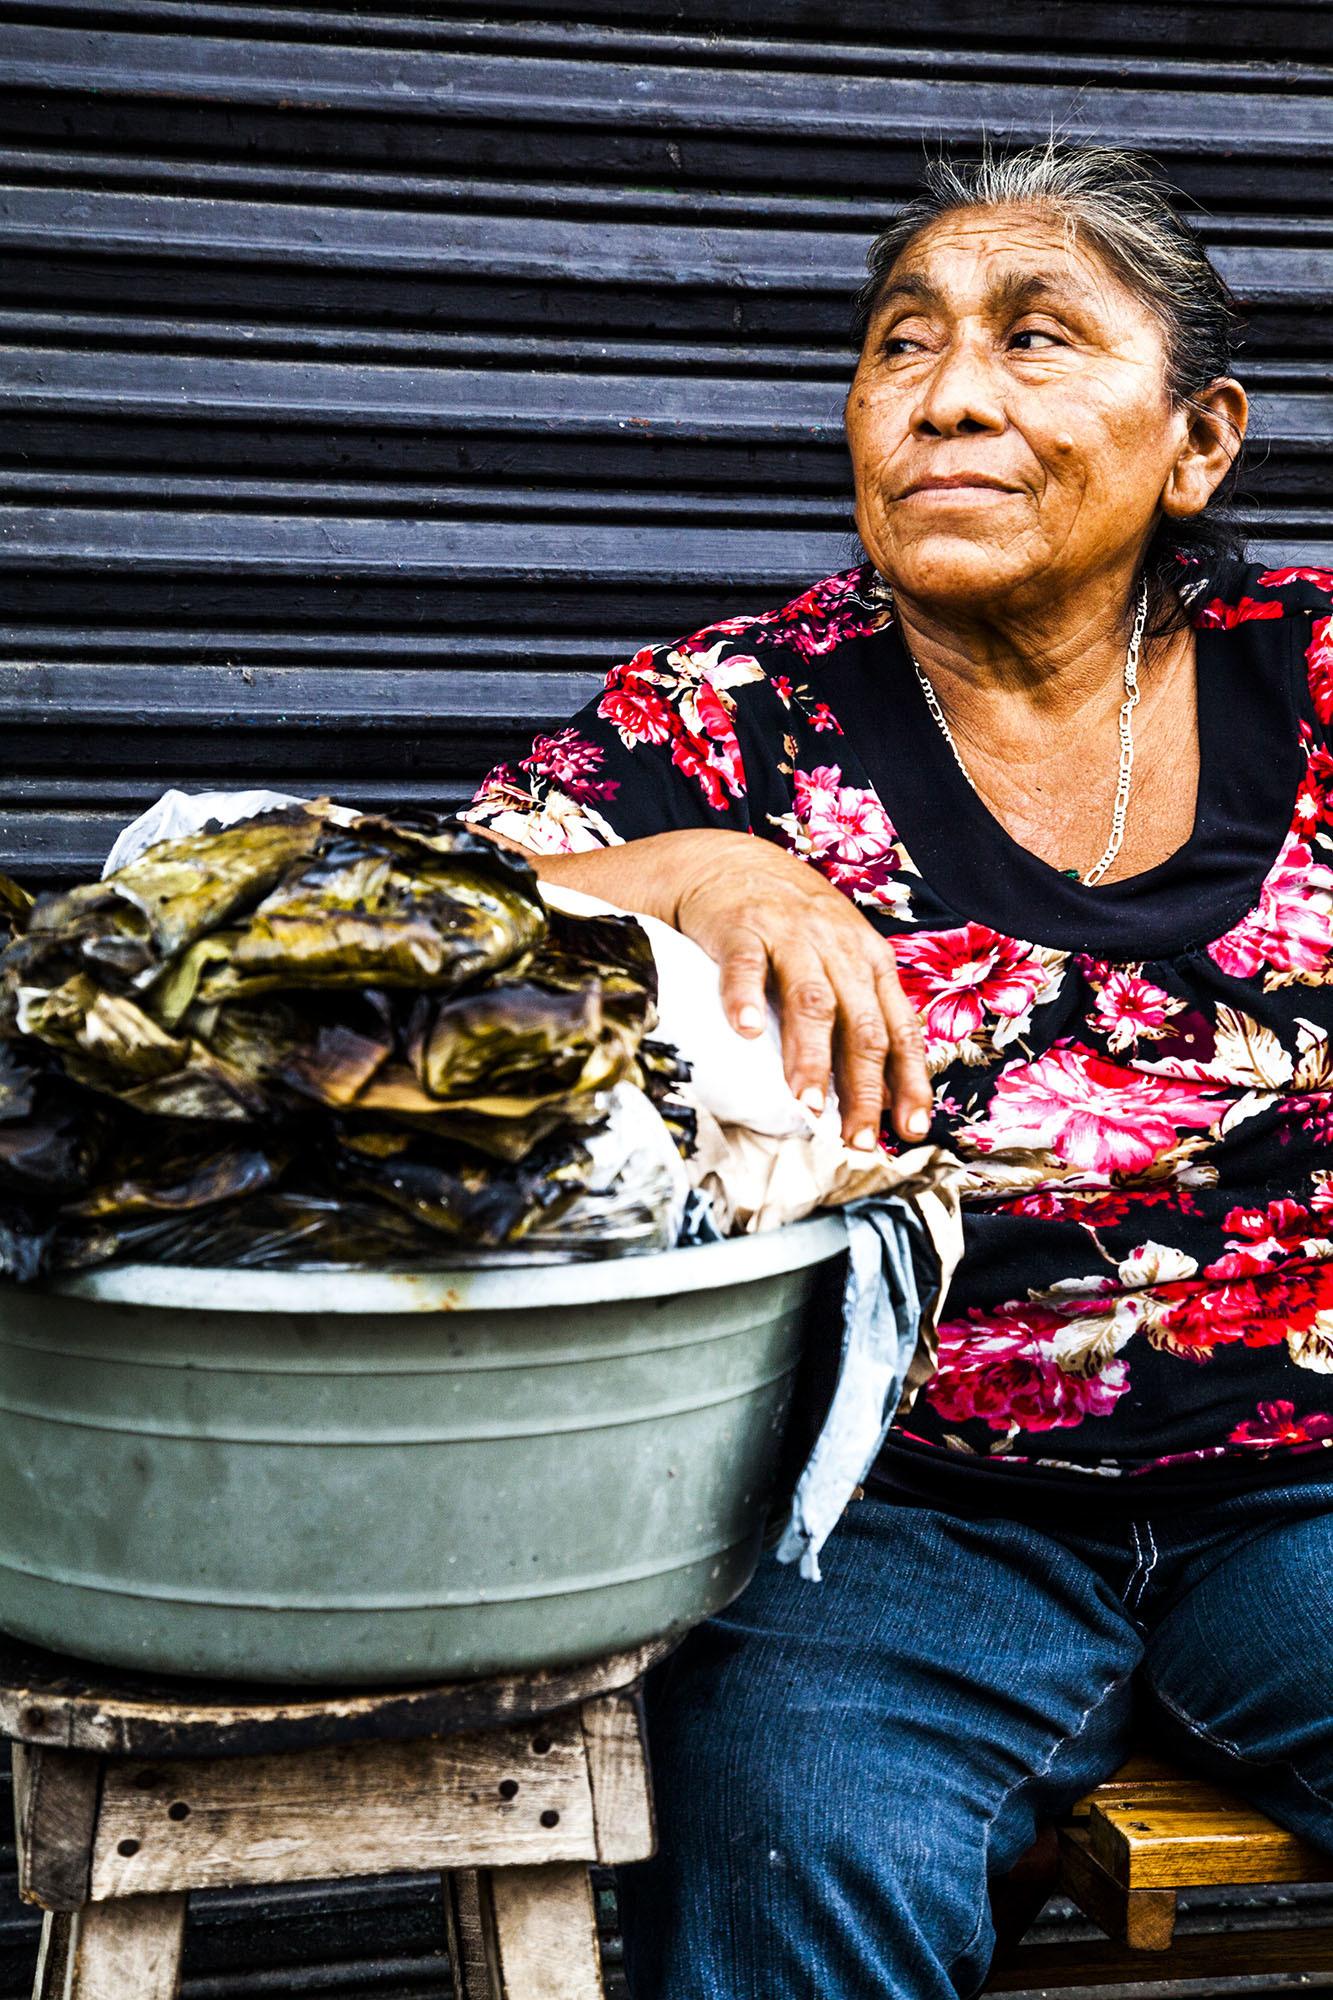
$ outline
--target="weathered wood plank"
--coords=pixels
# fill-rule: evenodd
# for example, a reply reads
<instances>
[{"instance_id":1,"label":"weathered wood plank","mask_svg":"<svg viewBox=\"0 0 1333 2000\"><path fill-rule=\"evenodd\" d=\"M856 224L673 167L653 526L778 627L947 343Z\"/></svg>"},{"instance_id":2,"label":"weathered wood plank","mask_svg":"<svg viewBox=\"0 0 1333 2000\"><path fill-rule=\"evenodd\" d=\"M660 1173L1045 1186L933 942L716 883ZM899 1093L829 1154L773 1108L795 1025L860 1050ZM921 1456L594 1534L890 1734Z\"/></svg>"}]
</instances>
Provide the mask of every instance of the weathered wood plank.
<instances>
[{"instance_id":1,"label":"weathered wood plank","mask_svg":"<svg viewBox=\"0 0 1333 2000\"><path fill-rule=\"evenodd\" d=\"M646 1858L655 1851L656 1840L647 1745L640 1703L634 1694L610 1695L583 1704L582 1720L592 1791L598 1859L604 1863L625 1862Z\"/></svg>"},{"instance_id":2,"label":"weathered wood plank","mask_svg":"<svg viewBox=\"0 0 1333 2000\"><path fill-rule=\"evenodd\" d=\"M1243 1800L1207 1785L1180 1785L1164 1797L1159 1787L1127 1792L1102 1804L1094 1799L1086 1824L1090 1853L1115 1880L1130 1889L1176 1888L1217 1883L1256 1883L1333 1880L1333 1863Z\"/></svg>"},{"instance_id":3,"label":"weathered wood plank","mask_svg":"<svg viewBox=\"0 0 1333 2000\"><path fill-rule=\"evenodd\" d=\"M1110 1985L1137 1992L1173 1990L1157 1981L1201 1982L1189 1991L1202 1995L1216 1990L1216 1982L1285 1974L1292 1981L1333 1970L1333 1927L1294 1924L1288 1927L1220 1934L1207 1930L1178 1936L1169 1951L1156 1961L1111 1940L1100 1943L1042 1941L1024 1945L993 1966L985 1990L988 1995L1008 1992L1037 1993Z\"/></svg>"},{"instance_id":4,"label":"weathered wood plank","mask_svg":"<svg viewBox=\"0 0 1333 2000\"><path fill-rule=\"evenodd\" d=\"M418 1869L596 1859L596 1837L584 1739L577 1710L546 1722L539 1755L529 1727L391 1744L365 1744L264 1757L189 1760L160 1766L119 1759L107 1767L92 1860L91 1895L94 1900L178 1888L251 1884Z\"/></svg>"},{"instance_id":5,"label":"weathered wood plank","mask_svg":"<svg viewBox=\"0 0 1333 2000\"><path fill-rule=\"evenodd\" d=\"M1179 1766L1147 1752L1140 1752L1132 1756L1101 1784L1078 1800L1069 1813L1074 1820L1086 1818L1093 1801L1122 1792L1128 1787L1139 1789L1158 1784L1173 1785L1190 1778Z\"/></svg>"},{"instance_id":6,"label":"weathered wood plank","mask_svg":"<svg viewBox=\"0 0 1333 2000\"><path fill-rule=\"evenodd\" d=\"M14 1744L13 1749L14 1800L20 1895L48 1910L74 1910L87 1901L92 1847L100 1786L101 1760L94 1755Z\"/></svg>"},{"instance_id":7,"label":"weathered wood plank","mask_svg":"<svg viewBox=\"0 0 1333 2000\"><path fill-rule=\"evenodd\" d=\"M1084 1830L1065 1830L1060 1837L1058 1888L1095 1924L1111 1938L1135 1951L1161 1952L1170 1948L1175 1928L1176 1900L1174 1889L1127 1889L1105 1870L1091 1853Z\"/></svg>"},{"instance_id":8,"label":"weathered wood plank","mask_svg":"<svg viewBox=\"0 0 1333 2000\"><path fill-rule=\"evenodd\" d=\"M586 1865L494 1868L488 1875L504 2000L604 2000L593 1898Z\"/></svg>"},{"instance_id":9,"label":"weathered wood plank","mask_svg":"<svg viewBox=\"0 0 1333 2000\"><path fill-rule=\"evenodd\" d=\"M44 1927L33 2000L178 2000L187 1900L184 1894L139 1896L47 1917Z\"/></svg>"},{"instance_id":10,"label":"weathered wood plank","mask_svg":"<svg viewBox=\"0 0 1333 2000\"><path fill-rule=\"evenodd\" d=\"M519 1725L633 1685L675 1642L662 1639L593 1661L480 1680L388 1689L319 1689L256 1687L154 1676L91 1665L0 1635L0 1733L22 1743L135 1757L249 1756L345 1742L406 1739Z\"/></svg>"}]
</instances>

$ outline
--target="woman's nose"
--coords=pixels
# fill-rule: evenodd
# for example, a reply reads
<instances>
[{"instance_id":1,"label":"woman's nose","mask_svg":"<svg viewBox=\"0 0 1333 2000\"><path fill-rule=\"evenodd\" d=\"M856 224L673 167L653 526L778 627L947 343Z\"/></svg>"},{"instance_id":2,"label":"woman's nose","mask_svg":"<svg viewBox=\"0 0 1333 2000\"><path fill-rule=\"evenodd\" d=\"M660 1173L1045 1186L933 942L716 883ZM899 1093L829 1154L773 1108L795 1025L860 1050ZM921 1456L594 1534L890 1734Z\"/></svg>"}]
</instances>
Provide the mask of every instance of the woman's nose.
<instances>
[{"instance_id":1,"label":"woman's nose","mask_svg":"<svg viewBox=\"0 0 1333 2000\"><path fill-rule=\"evenodd\" d=\"M912 415L912 431L918 435L1003 430L1005 422L1003 399L993 366L975 342L960 340L950 341L929 369Z\"/></svg>"}]
</instances>

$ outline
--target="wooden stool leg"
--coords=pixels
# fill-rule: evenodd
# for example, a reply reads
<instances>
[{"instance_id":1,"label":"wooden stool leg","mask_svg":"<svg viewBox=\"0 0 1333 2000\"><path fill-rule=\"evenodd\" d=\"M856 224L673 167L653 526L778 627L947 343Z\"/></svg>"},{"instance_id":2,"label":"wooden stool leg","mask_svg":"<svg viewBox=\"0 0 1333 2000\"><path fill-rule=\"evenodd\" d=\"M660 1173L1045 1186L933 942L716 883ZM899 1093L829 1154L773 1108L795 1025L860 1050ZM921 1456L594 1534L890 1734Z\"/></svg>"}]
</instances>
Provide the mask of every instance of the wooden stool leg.
<instances>
[{"instance_id":1,"label":"wooden stool leg","mask_svg":"<svg viewBox=\"0 0 1333 2000\"><path fill-rule=\"evenodd\" d=\"M490 1871L490 1889L506 2000L604 2000L593 1897L586 1863L505 1867Z\"/></svg>"},{"instance_id":2,"label":"wooden stool leg","mask_svg":"<svg viewBox=\"0 0 1333 2000\"><path fill-rule=\"evenodd\" d=\"M92 1904L73 1912L46 1913L32 2000L178 2000L187 1898L184 1893L138 1896Z\"/></svg>"},{"instance_id":3,"label":"wooden stool leg","mask_svg":"<svg viewBox=\"0 0 1333 2000\"><path fill-rule=\"evenodd\" d=\"M456 1872L445 1879L446 1910L457 2000L604 2000L593 1897L586 1863L567 1863Z\"/></svg>"}]
</instances>

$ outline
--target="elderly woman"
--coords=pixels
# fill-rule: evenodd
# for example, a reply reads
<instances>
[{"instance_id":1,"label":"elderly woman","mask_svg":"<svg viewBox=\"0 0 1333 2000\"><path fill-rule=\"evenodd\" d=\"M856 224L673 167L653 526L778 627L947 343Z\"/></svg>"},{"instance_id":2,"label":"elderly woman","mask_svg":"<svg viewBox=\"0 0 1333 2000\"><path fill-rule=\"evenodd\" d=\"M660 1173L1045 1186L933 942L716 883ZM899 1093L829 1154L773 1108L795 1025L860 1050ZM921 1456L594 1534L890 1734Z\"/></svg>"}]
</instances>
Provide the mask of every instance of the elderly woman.
<instances>
[{"instance_id":1,"label":"elderly woman","mask_svg":"<svg viewBox=\"0 0 1333 2000\"><path fill-rule=\"evenodd\" d=\"M755 1033L774 992L792 1086L814 1104L834 1080L849 1143L898 1145L930 1132L966 1162L966 1252L944 1315L939 1367L826 1548L822 1586L767 1560L742 1598L692 1634L660 1674L650 1708L662 1850L622 1883L635 2000L922 2000L977 1991L993 1945L986 1881L1025 1851L1039 1827L1124 1758L1136 1699L1177 1748L1333 1854L1333 1172L1333 571L1248 563L1215 513L1244 437L1248 402L1228 368L1236 320L1226 288L1148 165L1116 151L1056 145L929 169L921 194L873 248L846 417L865 560L778 609L729 617L614 668L599 699L479 794L477 819L534 851L541 873L670 920L715 955L737 1029Z\"/></svg>"}]
</instances>

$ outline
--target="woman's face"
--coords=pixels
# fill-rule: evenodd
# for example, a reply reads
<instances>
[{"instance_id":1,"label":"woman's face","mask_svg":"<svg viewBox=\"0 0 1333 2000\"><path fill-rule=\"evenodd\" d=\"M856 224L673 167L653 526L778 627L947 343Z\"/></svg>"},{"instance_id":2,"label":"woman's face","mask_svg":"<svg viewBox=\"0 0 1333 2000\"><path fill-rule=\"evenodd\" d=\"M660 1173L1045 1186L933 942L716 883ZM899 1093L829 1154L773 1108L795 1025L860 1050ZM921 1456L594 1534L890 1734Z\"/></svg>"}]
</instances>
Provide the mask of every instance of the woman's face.
<instances>
[{"instance_id":1,"label":"woman's face","mask_svg":"<svg viewBox=\"0 0 1333 2000\"><path fill-rule=\"evenodd\" d=\"M1066 246L1061 220L1020 208L964 210L929 226L908 245L885 280L848 397L845 417L856 482L858 528L869 556L906 596L964 609L999 600L1016 609L1106 571L1131 570L1160 510L1182 515L1199 511L1227 468L1226 452L1199 439L1187 411L1173 408L1166 390L1164 336L1159 322L1092 249ZM918 481L970 474L997 484L914 490ZM1244 426L1244 393L1234 386Z\"/></svg>"}]
</instances>

